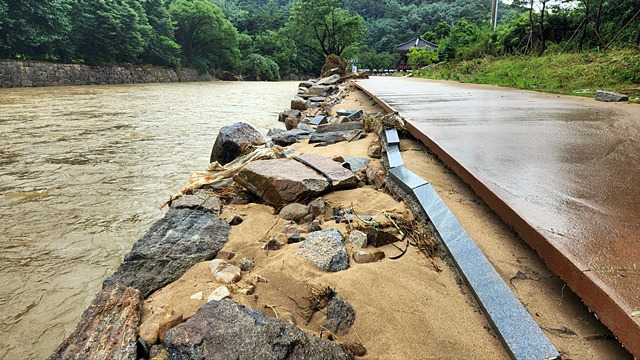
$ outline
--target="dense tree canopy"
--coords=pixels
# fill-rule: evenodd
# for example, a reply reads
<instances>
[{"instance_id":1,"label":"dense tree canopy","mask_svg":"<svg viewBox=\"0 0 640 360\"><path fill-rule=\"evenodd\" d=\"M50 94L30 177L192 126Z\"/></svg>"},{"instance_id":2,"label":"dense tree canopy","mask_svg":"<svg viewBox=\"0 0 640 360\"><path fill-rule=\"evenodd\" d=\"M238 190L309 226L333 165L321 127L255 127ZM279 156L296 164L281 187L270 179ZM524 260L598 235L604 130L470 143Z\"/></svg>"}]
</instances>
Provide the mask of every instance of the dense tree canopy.
<instances>
[{"instance_id":1,"label":"dense tree canopy","mask_svg":"<svg viewBox=\"0 0 640 360\"><path fill-rule=\"evenodd\" d=\"M439 45L438 56L439 61L517 54L537 55L567 51L603 50L611 48L640 46L640 0L512 0L509 4L499 3L497 30L489 27L491 1L441 0L190 0L0 0L0 57L83 63L97 65L123 63L169 66L188 66L215 73L225 70L238 71L249 78L276 78L270 75L277 66L281 75L293 72L305 74L319 71L325 56L334 53L346 58L358 58L362 68L393 68L400 58L391 52L395 46L419 35ZM430 54L414 53L421 64L434 57Z\"/></svg>"},{"instance_id":2,"label":"dense tree canopy","mask_svg":"<svg viewBox=\"0 0 640 360\"><path fill-rule=\"evenodd\" d=\"M205 0L175 0L171 5L170 10L172 17L176 24L175 38L177 43L182 47L181 57L183 65L204 70L233 70L238 66L240 54L238 47L238 34L236 29L223 15L222 11L215 5Z\"/></svg>"}]
</instances>

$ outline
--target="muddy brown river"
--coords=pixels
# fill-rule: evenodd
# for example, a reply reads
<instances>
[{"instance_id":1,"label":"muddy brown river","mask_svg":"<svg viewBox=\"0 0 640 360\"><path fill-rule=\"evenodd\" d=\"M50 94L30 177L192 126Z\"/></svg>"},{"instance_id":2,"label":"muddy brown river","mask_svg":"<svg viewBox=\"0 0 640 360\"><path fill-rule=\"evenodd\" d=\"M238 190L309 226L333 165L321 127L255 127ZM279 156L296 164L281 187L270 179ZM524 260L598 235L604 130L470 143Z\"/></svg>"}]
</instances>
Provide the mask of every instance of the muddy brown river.
<instances>
[{"instance_id":1,"label":"muddy brown river","mask_svg":"<svg viewBox=\"0 0 640 360\"><path fill-rule=\"evenodd\" d=\"M100 288L103 279L112 274L132 245L164 212L157 207L185 184L190 173L207 167L211 148L220 127L241 121L249 123L265 134L269 126L281 127L276 114L287 107L298 86L295 82L265 83L234 83L210 82L200 83L12 89L0 89L0 359L45 359L74 328L82 312Z\"/></svg>"}]
</instances>

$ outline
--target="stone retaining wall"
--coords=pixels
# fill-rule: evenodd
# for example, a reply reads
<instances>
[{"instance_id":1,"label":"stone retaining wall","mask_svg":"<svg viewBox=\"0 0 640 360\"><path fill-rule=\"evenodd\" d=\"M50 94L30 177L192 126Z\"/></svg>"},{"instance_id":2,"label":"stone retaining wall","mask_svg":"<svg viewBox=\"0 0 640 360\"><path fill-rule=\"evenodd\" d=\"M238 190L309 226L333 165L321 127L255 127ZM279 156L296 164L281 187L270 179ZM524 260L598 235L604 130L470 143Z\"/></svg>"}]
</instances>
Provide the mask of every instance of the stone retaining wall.
<instances>
[{"instance_id":1,"label":"stone retaining wall","mask_svg":"<svg viewBox=\"0 0 640 360\"><path fill-rule=\"evenodd\" d=\"M211 81L212 77L207 74L200 74L197 70L185 68L179 69L173 69L154 67L126 67L92 66L76 64L62 64L42 62L36 62L10 61L0 61L0 88L54 86L77 85L99 85L145 83L181 82L198 81Z\"/></svg>"}]
</instances>

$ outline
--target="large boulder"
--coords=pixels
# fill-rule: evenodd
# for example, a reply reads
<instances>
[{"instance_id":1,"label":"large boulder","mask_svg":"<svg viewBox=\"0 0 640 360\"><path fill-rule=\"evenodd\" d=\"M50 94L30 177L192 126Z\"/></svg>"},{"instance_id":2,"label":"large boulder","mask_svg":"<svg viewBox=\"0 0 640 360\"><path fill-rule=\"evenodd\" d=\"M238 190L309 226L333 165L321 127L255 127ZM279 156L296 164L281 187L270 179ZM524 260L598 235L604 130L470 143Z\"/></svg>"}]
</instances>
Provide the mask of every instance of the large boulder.
<instances>
[{"instance_id":1,"label":"large boulder","mask_svg":"<svg viewBox=\"0 0 640 360\"><path fill-rule=\"evenodd\" d=\"M293 325L277 319L269 318L257 310L249 309L228 299L218 301L211 301L202 306L190 319L167 332L165 341L168 357L177 360L208 359L238 359L242 360L275 359L303 359L314 360L353 359L352 355L338 345L315 337L305 333Z\"/></svg>"},{"instance_id":2,"label":"large boulder","mask_svg":"<svg viewBox=\"0 0 640 360\"><path fill-rule=\"evenodd\" d=\"M301 202L306 199L312 197L316 197L328 190L329 186L328 180L312 169L292 159L274 159L272 160L259 160L251 162L245 166L234 176L234 180L248 190L263 199L266 203L277 206L282 206L292 202Z\"/></svg>"},{"instance_id":3,"label":"large boulder","mask_svg":"<svg viewBox=\"0 0 640 360\"><path fill-rule=\"evenodd\" d=\"M270 205L281 206L294 202L302 202L307 199L317 196L332 189L345 189L357 187L358 180L354 173L344 168L330 159L316 154L305 154L298 157L331 178L332 187L324 176L311 167L293 159L278 159L253 161L248 164L234 176L234 180L251 192L260 197Z\"/></svg>"},{"instance_id":4,"label":"large boulder","mask_svg":"<svg viewBox=\"0 0 640 360\"><path fill-rule=\"evenodd\" d=\"M148 232L144 235L134 244L132 249L126 256L116 272L104 281L104 286L108 286L117 282L136 288L141 291L145 298L154 291L176 280L195 264L199 262L213 259L228 240L230 225L224 220L213 216L210 212L198 209L180 208L171 208L164 217L153 224Z\"/></svg>"},{"instance_id":5,"label":"large boulder","mask_svg":"<svg viewBox=\"0 0 640 360\"><path fill-rule=\"evenodd\" d=\"M136 348L138 328L140 324L143 300L140 291L117 283L106 287L98 293L92 302L84 312L79 323L74 332L69 335L49 358L49 360L74 359L86 359L91 360L96 359L126 359L137 360Z\"/></svg>"},{"instance_id":6,"label":"large boulder","mask_svg":"<svg viewBox=\"0 0 640 360\"><path fill-rule=\"evenodd\" d=\"M265 139L260 132L248 124L239 122L229 126L222 127L213 146L210 158L210 162L218 161L222 166L232 161L242 154L248 147L262 145L266 143Z\"/></svg>"},{"instance_id":7,"label":"large boulder","mask_svg":"<svg viewBox=\"0 0 640 360\"><path fill-rule=\"evenodd\" d=\"M322 270L326 271L335 272L349 268L349 259L342 235L337 229L333 228L310 233L307 237L301 244L296 253L302 256L312 262Z\"/></svg>"}]
</instances>

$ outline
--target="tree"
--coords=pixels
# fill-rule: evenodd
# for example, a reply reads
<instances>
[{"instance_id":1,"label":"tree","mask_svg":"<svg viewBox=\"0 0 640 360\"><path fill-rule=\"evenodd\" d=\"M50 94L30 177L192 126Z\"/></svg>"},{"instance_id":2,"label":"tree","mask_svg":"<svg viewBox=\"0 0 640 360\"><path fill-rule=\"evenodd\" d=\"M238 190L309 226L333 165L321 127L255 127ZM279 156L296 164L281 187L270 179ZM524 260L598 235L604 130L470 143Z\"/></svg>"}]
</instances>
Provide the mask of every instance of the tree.
<instances>
[{"instance_id":1,"label":"tree","mask_svg":"<svg viewBox=\"0 0 640 360\"><path fill-rule=\"evenodd\" d=\"M240 73L248 80L276 81L280 80L278 65L272 60L257 54L250 54L246 59L241 62L240 67Z\"/></svg>"},{"instance_id":2,"label":"tree","mask_svg":"<svg viewBox=\"0 0 640 360\"><path fill-rule=\"evenodd\" d=\"M184 66L197 68L203 71L226 70L233 71L239 63L240 53L238 47L238 34L236 29L223 15L221 10L216 6L204 0L175 0L170 7L170 12L177 25L175 33L176 42L182 47L181 59Z\"/></svg>"},{"instance_id":3,"label":"tree","mask_svg":"<svg viewBox=\"0 0 640 360\"><path fill-rule=\"evenodd\" d=\"M176 67L180 66L180 60L178 56L181 50L180 46L175 41L174 33L175 29L169 10L168 0L147 0L142 3L148 22L152 29L149 34L149 37L145 45L142 57L143 62L158 65Z\"/></svg>"},{"instance_id":4,"label":"tree","mask_svg":"<svg viewBox=\"0 0 640 360\"><path fill-rule=\"evenodd\" d=\"M340 56L347 46L360 42L365 38L367 31L361 16L353 15L346 10L339 7L341 0L298 0L292 4L290 17L286 24L289 36L298 44L324 57L334 54Z\"/></svg>"},{"instance_id":5,"label":"tree","mask_svg":"<svg viewBox=\"0 0 640 360\"><path fill-rule=\"evenodd\" d=\"M140 63L140 54L144 51L145 41L152 30L148 23L144 10L138 1L132 0L77 0L70 16L72 27L70 37L75 49L74 57L90 64L110 64L123 62Z\"/></svg>"},{"instance_id":6,"label":"tree","mask_svg":"<svg viewBox=\"0 0 640 360\"><path fill-rule=\"evenodd\" d=\"M53 0L49 1L33 0L0 0L0 57L12 58L16 57L30 59L66 59L71 51L71 43L67 40L70 30L68 12L70 7L67 0Z\"/></svg>"}]
</instances>

